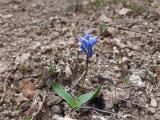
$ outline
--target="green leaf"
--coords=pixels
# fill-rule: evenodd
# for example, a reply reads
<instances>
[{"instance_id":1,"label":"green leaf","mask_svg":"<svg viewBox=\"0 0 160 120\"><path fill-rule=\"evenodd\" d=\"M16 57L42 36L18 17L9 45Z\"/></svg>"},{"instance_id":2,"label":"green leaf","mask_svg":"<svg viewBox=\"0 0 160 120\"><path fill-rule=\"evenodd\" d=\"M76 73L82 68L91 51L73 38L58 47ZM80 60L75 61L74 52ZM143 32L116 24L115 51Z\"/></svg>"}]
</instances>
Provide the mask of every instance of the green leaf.
<instances>
[{"instance_id":1,"label":"green leaf","mask_svg":"<svg viewBox=\"0 0 160 120\"><path fill-rule=\"evenodd\" d=\"M31 120L30 114L29 116L27 113L26 120Z\"/></svg>"},{"instance_id":2,"label":"green leaf","mask_svg":"<svg viewBox=\"0 0 160 120\"><path fill-rule=\"evenodd\" d=\"M99 91L100 92L101 87L102 86L98 87L96 91L94 92L87 93L82 95L77 98L76 102L76 106L77 108L84 104L98 95Z\"/></svg>"},{"instance_id":3,"label":"green leaf","mask_svg":"<svg viewBox=\"0 0 160 120\"><path fill-rule=\"evenodd\" d=\"M71 95L67 92L59 85L55 82L53 82L52 87L55 92L61 97L73 108L74 108L75 104L75 102Z\"/></svg>"}]
</instances>

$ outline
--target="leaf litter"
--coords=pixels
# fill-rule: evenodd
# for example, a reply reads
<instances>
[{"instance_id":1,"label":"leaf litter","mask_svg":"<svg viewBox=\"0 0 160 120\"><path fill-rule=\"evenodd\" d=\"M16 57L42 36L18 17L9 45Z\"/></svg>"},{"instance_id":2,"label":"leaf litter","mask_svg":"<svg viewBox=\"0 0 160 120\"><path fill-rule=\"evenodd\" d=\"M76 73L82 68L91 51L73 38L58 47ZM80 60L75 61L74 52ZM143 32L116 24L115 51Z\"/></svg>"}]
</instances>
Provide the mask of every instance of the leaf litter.
<instances>
[{"instance_id":1,"label":"leaf litter","mask_svg":"<svg viewBox=\"0 0 160 120\"><path fill-rule=\"evenodd\" d=\"M81 120L94 119L130 119L128 120L137 119L143 120L148 119L160 119L159 112L159 87L160 73L159 66L160 58L159 43L160 34L154 24L159 25L159 0L154 0L153 2L147 1L143 1L139 2L139 0L131 1L127 3L142 4L146 7L144 13L152 22L145 18L141 15L136 13L133 9L128 8L121 3L108 0L103 0L103 4L99 4L99 2L86 0L78 1L78 4L72 4L72 0L56 0L52 1L48 0L31 1L15 0L7 0L0 3L0 34L1 38L0 43L0 67L0 99L2 100L0 108L0 119L7 120L11 119L16 120L25 120L28 115L32 119L52 120L57 119L77 119ZM72 88L71 93L76 94L79 87L76 83L80 78L84 71L84 56L80 52L78 44L78 37L90 31L101 38L95 48L95 53L86 81L84 86L86 92L90 91L95 89L97 85L103 85L101 98L97 98L95 102L88 103L77 111L72 111L64 101L54 94L48 85L55 79L61 83L66 90ZM45 68L51 59L56 68L54 72L44 74ZM102 110L95 106L98 100L105 104ZM104 25L108 26L100 29L99 25ZM102 29L105 29L103 34L101 34ZM97 5L103 6L96 8ZM66 117L67 113L71 116ZM138 9L143 10L143 7Z\"/></svg>"}]
</instances>

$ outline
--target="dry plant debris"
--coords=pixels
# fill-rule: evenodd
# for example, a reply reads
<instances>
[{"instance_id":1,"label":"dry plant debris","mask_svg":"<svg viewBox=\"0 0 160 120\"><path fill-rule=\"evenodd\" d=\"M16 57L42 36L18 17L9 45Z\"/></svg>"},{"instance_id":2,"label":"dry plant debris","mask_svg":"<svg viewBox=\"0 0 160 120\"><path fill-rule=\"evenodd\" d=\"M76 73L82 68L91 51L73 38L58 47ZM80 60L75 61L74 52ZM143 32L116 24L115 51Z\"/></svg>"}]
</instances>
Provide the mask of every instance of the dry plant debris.
<instances>
[{"instance_id":1,"label":"dry plant debris","mask_svg":"<svg viewBox=\"0 0 160 120\"><path fill-rule=\"evenodd\" d=\"M47 120L63 119L70 120L119 120L123 119L128 120L160 120L160 104L160 40L160 1L158 0L80 0L0 0L0 120L24 120L28 119ZM71 95L76 96L85 73L84 65L85 57L80 51L78 41L78 37L90 32L99 37L97 45L94 49L94 54L90 62L88 74L83 85L85 93L94 90L99 85L103 85L100 96L74 111L58 96L51 90L51 83L55 80L59 82ZM48 65L55 65L55 70Z\"/></svg>"}]
</instances>

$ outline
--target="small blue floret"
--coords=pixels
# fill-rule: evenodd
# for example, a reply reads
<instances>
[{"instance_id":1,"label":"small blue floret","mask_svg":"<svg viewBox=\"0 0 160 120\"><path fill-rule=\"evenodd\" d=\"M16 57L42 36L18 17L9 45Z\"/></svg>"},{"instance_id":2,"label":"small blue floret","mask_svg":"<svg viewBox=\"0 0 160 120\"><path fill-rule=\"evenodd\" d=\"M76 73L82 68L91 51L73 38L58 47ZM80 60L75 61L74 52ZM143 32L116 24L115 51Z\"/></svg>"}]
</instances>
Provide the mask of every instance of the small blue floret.
<instances>
[{"instance_id":1,"label":"small blue floret","mask_svg":"<svg viewBox=\"0 0 160 120\"><path fill-rule=\"evenodd\" d=\"M80 36L79 41L80 39L81 45L80 47L82 51L83 52L88 56L86 57L91 58L93 55L93 46L96 44L97 40L97 36L94 37L93 38L91 33L87 33L85 36L85 37Z\"/></svg>"}]
</instances>

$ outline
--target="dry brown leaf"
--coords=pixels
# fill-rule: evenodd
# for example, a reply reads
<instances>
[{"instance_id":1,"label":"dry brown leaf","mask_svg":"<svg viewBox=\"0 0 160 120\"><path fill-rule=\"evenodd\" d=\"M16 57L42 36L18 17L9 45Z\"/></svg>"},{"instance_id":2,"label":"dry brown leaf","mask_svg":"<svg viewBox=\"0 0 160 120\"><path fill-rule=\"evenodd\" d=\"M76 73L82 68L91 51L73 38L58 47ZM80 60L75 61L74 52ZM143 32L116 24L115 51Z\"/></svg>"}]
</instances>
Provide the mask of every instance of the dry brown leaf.
<instances>
[{"instance_id":1,"label":"dry brown leaf","mask_svg":"<svg viewBox=\"0 0 160 120\"><path fill-rule=\"evenodd\" d=\"M22 80L24 81L20 81L20 87L21 91L24 95L26 98L31 99L32 99L35 94L36 90L35 92L36 88L35 86L31 81L27 80Z\"/></svg>"}]
</instances>

